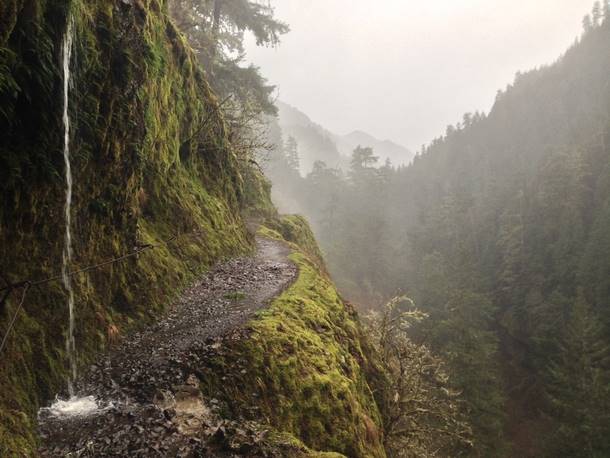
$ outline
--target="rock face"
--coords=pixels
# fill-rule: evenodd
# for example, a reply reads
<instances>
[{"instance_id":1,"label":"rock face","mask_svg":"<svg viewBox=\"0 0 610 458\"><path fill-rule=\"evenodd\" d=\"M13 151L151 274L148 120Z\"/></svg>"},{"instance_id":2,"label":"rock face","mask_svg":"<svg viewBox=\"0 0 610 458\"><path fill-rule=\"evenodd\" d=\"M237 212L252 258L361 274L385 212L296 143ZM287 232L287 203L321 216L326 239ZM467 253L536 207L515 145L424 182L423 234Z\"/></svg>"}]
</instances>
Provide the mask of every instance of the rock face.
<instances>
[{"instance_id":1,"label":"rock face","mask_svg":"<svg viewBox=\"0 0 610 458\"><path fill-rule=\"evenodd\" d=\"M242 215L245 207L273 213L266 181L255 173L245 171L232 151L217 102L187 45L168 19L163 0L4 0L0 1L0 229L0 287L24 280L38 280L55 276L61 271L64 227L63 91L60 46L70 17L74 20L70 93L73 247L73 270L103 262L145 247L157 246L119 262L77 274L72 278L75 300L75 338L80 374L96 374L115 387L104 375L105 365L90 367L99 354L160 317L173 296L222 259L252 251L255 237L248 235ZM168 450L196 450L201 436L215 439L211 456L318 456L383 457L381 420L366 376L373 370L355 313L340 298L325 271L316 243L303 219L292 217L273 222L264 235L293 243L292 262L300 269L297 281L251 322L239 317L240 331L208 344L200 360L173 380L118 380L139 387L128 394L140 402L133 410L117 408L100 423L78 423L77 428L108 428L121 437L134 437L145 428L170 439ZM29 289L19 312L20 288L0 303L0 332L3 337L14 314L18 317L0 359L0 456L35 456L40 442L36 434L36 411L64 389L68 366L65 352L68 312L62 282L54 281ZM227 284L226 302L250 300L240 289ZM183 343L195 337L196 330L186 326ZM281 275L273 266L254 275ZM228 271L219 273L228 281L241 282ZM114 447L111 438L99 437L104 446ZM149 444L142 440L134 446L145 451ZM172 364L164 374L174 375Z\"/></svg>"},{"instance_id":2,"label":"rock face","mask_svg":"<svg viewBox=\"0 0 610 458\"><path fill-rule=\"evenodd\" d=\"M70 66L73 78L70 85L71 157L74 184L72 205L74 269L118 257L138 247L179 236L167 246L74 277L77 352L80 366L133 325L145 323L157 315L169 298L200 272L224 257L251 250L253 244L240 217L244 196L239 164L231 149L216 100L188 47L169 21L162 1L2 0L0 7L0 190L0 286L26 279L41 279L57 275L61 271L64 225L64 165L63 158L61 41L70 16L74 21L74 49ZM0 362L0 447L29 451L33 442L31 419L41 403L53 397L65 383L66 369L64 342L68 319L65 291L59 281L29 290ZM16 306L17 290L0 309L0 333L2 337ZM264 181L252 184L248 186L266 190Z\"/></svg>"}]
</instances>

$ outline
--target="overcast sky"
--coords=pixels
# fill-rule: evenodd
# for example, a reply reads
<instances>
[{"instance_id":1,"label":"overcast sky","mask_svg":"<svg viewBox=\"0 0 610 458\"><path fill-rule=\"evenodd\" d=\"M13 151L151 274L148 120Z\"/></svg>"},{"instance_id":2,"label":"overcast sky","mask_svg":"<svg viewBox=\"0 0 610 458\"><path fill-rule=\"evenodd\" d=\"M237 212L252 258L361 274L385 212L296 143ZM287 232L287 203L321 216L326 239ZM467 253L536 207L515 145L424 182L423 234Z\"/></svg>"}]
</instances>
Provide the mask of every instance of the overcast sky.
<instances>
[{"instance_id":1,"label":"overcast sky","mask_svg":"<svg viewBox=\"0 0 610 458\"><path fill-rule=\"evenodd\" d=\"M497 90L511 83L516 72L554 61L580 34L582 17L591 9L592 0L273 0L277 17L290 24L292 30L277 49L258 48L251 42L248 46L248 59L260 66L264 75L279 88L280 99L302 110L315 121L342 135L357 129L364 130L382 139L391 139L414 149L443 133L446 125L456 123L465 112L478 110L489 112Z\"/></svg>"}]
</instances>

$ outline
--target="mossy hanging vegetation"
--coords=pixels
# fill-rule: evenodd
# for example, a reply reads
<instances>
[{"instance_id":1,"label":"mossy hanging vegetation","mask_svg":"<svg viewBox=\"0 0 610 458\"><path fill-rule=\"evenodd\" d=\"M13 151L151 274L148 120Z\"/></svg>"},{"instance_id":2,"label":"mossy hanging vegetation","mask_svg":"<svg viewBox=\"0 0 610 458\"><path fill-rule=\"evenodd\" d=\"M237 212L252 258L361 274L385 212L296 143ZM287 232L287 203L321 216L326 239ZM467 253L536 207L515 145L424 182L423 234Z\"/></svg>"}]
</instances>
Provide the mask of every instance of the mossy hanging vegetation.
<instances>
[{"instance_id":1,"label":"mossy hanging vegetation","mask_svg":"<svg viewBox=\"0 0 610 458\"><path fill-rule=\"evenodd\" d=\"M266 221L264 226L261 228L261 232L266 233L274 238L279 236L283 239L292 243L308 256L310 260L314 261L319 268L326 273L326 268L322 253L306 219L299 215L286 215L280 218L271 218Z\"/></svg>"},{"instance_id":2,"label":"mossy hanging vegetation","mask_svg":"<svg viewBox=\"0 0 610 458\"><path fill-rule=\"evenodd\" d=\"M261 235L287 241L294 250L291 259L299 268L298 280L249 324L247 329L248 339L227 339L209 362L209 367L200 374L205 395L223 400L229 417L247 417L266 422L275 429L292 435L314 450L337 453L351 457L384 457L381 420L369 382L373 366L370 361L371 356L356 314L339 296L332 282L320 267L322 261L314 238L306 222L300 217L290 216L269 223L260 230ZM283 230L281 234L268 226Z\"/></svg>"},{"instance_id":3,"label":"mossy hanging vegetation","mask_svg":"<svg viewBox=\"0 0 610 458\"><path fill-rule=\"evenodd\" d=\"M164 2L157 0L119 1L3 0L0 5L0 191L3 197L0 207L0 284L49 277L59 273L62 261L64 186L62 107L62 71L60 67L60 45L70 17L74 20L74 50L71 64L70 115L72 121L71 160L74 179L73 226L74 269L123 255L138 247L179 236L174 242L119 263L74 277L78 355L81 366L127 328L149 322L181 287L216 260L253 248L240 215L247 200L240 167L231 147L217 101L188 46L167 17ZM38 407L57 393L66 381L64 341L68 321L65 292L58 282L30 289L0 361L0 456L30 455L35 446L32 421ZM249 186L261 190L254 199L259 208L271 208L262 177L252 173ZM0 332L3 336L17 305L17 291L0 310Z\"/></svg>"}]
</instances>

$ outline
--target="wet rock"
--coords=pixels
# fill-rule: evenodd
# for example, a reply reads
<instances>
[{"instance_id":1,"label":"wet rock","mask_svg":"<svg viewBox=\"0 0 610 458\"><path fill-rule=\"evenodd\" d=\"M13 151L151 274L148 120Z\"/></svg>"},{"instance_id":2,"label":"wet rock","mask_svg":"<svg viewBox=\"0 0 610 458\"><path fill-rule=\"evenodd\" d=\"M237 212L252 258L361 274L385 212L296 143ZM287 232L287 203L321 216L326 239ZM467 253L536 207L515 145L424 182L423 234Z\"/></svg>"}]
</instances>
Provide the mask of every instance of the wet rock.
<instances>
[{"instance_id":1,"label":"wet rock","mask_svg":"<svg viewBox=\"0 0 610 458\"><path fill-rule=\"evenodd\" d=\"M231 260L218 266L193 284L176 302L163 319L144 331L127 337L116 348L92 365L78 382L79 392L94 395L104 404L116 403L97 415L75 421L68 419L42 419L39 426L42 443L40 453L42 457L77 456L232 456L250 452L260 439L256 428L242 428L218 417L219 404L217 399L203 400L198 388L200 381L193 373L199 373L210 353L222 352L224 339L243 339L248 335L242 328L257 310L264 307L296 277L297 269L287 258L289 250L279 242L259 238L257 256ZM246 297L237 304L223 298L234 291L242 291ZM231 454L218 454L223 447ZM208 447L208 442L221 445Z\"/></svg>"}]
</instances>

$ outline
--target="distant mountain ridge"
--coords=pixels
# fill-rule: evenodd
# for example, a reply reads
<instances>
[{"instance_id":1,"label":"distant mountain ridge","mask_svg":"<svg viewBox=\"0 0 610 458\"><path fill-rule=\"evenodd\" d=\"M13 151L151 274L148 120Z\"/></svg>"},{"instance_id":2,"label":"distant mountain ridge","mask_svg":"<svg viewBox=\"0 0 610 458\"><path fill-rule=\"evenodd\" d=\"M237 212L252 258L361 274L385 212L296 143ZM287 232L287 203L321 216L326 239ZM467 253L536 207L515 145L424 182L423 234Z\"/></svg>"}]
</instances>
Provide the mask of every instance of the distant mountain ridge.
<instances>
[{"instance_id":1,"label":"distant mountain ridge","mask_svg":"<svg viewBox=\"0 0 610 458\"><path fill-rule=\"evenodd\" d=\"M389 140L380 140L362 130L357 130L346 135L338 135L311 120L308 116L297 108L278 100L277 104L279 112L278 121L285 138L291 136L295 138L299 146L299 154L301 162L301 170L304 174L309 173L315 161L322 161L331 167L346 169L349 165L349 159L353 151L357 146L372 147L382 166L388 158L395 165L408 165L415 155L406 148Z\"/></svg>"},{"instance_id":2,"label":"distant mountain ridge","mask_svg":"<svg viewBox=\"0 0 610 458\"><path fill-rule=\"evenodd\" d=\"M279 113L278 120L285 141L289 137L293 137L297 141L301 168L301 173L306 174L310 172L313 166L316 161L324 161L329 167L338 168L344 168L347 163L341 155L337 147L332 133L320 125L314 122L305 114L296 108L282 102L277 103Z\"/></svg>"},{"instance_id":3,"label":"distant mountain ridge","mask_svg":"<svg viewBox=\"0 0 610 458\"><path fill-rule=\"evenodd\" d=\"M357 146L372 147L376 155L380 158L379 163L383 164L388 158L394 166L409 165L415 154L405 147L390 140L380 140L369 134L361 130L357 130L343 136L335 136L335 140L340 153L344 155L351 155L351 153Z\"/></svg>"}]
</instances>

